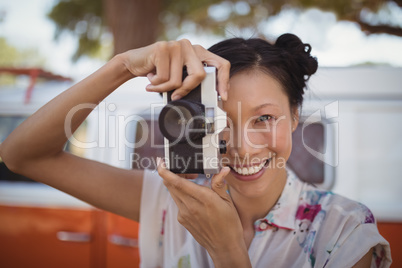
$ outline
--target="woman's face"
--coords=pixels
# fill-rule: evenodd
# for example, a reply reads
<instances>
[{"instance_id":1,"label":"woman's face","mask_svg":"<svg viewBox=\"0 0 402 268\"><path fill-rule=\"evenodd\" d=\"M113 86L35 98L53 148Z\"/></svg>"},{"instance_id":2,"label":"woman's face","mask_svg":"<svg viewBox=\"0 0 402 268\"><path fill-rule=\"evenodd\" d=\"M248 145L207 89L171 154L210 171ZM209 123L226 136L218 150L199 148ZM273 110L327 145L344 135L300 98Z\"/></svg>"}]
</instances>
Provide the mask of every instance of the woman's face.
<instances>
[{"instance_id":1,"label":"woman's face","mask_svg":"<svg viewBox=\"0 0 402 268\"><path fill-rule=\"evenodd\" d=\"M232 192L235 191L243 196L253 198L264 195L268 192L278 188L283 184L286 177L285 165L290 155L292 146L292 131L297 125L297 111L291 111L288 98L279 82L269 75L260 71L251 70L234 75L230 80L230 88L227 101L223 102L223 109L227 112L228 120L228 126L223 135L227 143L227 154L223 156L223 163L231 167L231 171L226 178Z\"/></svg>"}]
</instances>

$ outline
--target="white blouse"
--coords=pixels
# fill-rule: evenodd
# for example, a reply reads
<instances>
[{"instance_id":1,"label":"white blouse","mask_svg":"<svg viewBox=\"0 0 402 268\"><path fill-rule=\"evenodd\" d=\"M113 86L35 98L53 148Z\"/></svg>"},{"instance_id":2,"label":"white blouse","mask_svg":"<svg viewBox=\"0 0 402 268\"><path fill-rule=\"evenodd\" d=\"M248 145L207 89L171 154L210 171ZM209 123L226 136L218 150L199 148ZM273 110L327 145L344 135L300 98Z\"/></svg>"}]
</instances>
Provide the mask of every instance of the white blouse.
<instances>
[{"instance_id":1,"label":"white blouse","mask_svg":"<svg viewBox=\"0 0 402 268\"><path fill-rule=\"evenodd\" d=\"M267 215L254 223L255 234L248 251L252 267L293 267L297 268L306 267L351 267L363 257L370 249L374 248L371 267L389 267L391 263L391 256L389 244L379 233L373 215L367 207L359 203L328 191L320 190L309 184L299 180L289 169L286 185L277 203ZM177 220L178 209L174 201L171 197L161 178L156 171L145 170L141 202L139 243L140 251L141 267L145 268L162 267L176 267L180 268L189 267L215 267L208 253ZM209 180L197 179L196 183L208 186Z\"/></svg>"}]
</instances>

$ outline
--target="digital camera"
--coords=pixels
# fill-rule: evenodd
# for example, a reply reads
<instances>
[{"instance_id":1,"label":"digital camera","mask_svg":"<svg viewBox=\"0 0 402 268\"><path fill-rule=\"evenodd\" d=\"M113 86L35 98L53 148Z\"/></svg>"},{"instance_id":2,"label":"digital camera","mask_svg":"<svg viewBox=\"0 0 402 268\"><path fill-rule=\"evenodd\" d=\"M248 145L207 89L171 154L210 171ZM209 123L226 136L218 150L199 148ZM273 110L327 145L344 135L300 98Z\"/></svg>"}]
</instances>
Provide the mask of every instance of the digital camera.
<instances>
[{"instance_id":1,"label":"digital camera","mask_svg":"<svg viewBox=\"0 0 402 268\"><path fill-rule=\"evenodd\" d=\"M202 82L187 95L178 100L172 101L171 98L173 91L163 93L164 106L159 115L159 126L164 138L165 162L168 169L175 173L190 173L205 174L209 175L219 173L220 169L220 154L226 152L226 142L220 139L220 133L226 126L226 113L219 107L220 103L220 99L216 90L216 67L204 67L206 76ZM187 73L184 69L183 74L183 79L186 77Z\"/></svg>"}]
</instances>

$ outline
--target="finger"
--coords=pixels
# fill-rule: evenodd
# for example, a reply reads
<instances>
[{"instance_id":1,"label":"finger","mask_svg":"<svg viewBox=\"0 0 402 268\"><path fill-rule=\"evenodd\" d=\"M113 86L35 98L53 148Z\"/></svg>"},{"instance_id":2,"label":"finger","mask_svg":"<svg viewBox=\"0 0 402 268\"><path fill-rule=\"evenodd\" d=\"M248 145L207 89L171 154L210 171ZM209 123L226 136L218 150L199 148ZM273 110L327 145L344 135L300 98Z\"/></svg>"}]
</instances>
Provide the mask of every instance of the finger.
<instances>
[{"instance_id":1,"label":"finger","mask_svg":"<svg viewBox=\"0 0 402 268\"><path fill-rule=\"evenodd\" d=\"M172 96L172 100L175 100L180 99L184 96L185 96L199 85L205 77L206 73L200 61L199 68L195 72L194 69L187 68L188 72L188 76L184 79L182 85L173 92Z\"/></svg>"},{"instance_id":2,"label":"finger","mask_svg":"<svg viewBox=\"0 0 402 268\"><path fill-rule=\"evenodd\" d=\"M157 167L158 173L164 180L163 182L166 187L167 187L169 191L171 196L178 207L178 208L182 207L184 203L183 201L177 193L179 192L174 189L170 189L171 187L171 183L170 185L166 179L165 181L165 178L163 174L165 171L163 170L167 170L165 162L159 157L157 157Z\"/></svg>"},{"instance_id":3,"label":"finger","mask_svg":"<svg viewBox=\"0 0 402 268\"><path fill-rule=\"evenodd\" d=\"M151 82L151 80L155 75L156 74L151 72L147 74L147 77L150 82Z\"/></svg>"},{"instance_id":4,"label":"finger","mask_svg":"<svg viewBox=\"0 0 402 268\"><path fill-rule=\"evenodd\" d=\"M177 175L181 177L189 180L193 180L197 178L198 176L198 174L179 174Z\"/></svg>"},{"instance_id":5,"label":"finger","mask_svg":"<svg viewBox=\"0 0 402 268\"><path fill-rule=\"evenodd\" d=\"M228 92L230 88L229 80L230 76L230 64L228 61L222 65L219 65L217 68L217 89L222 99L222 100L226 101L227 100Z\"/></svg>"},{"instance_id":6,"label":"finger","mask_svg":"<svg viewBox=\"0 0 402 268\"><path fill-rule=\"evenodd\" d=\"M227 190L226 185L226 183L224 179L228 174L230 172L230 168L228 167L223 167L219 173L213 176L211 182L211 186L212 190L216 192L221 198L226 199L230 199L230 197L226 190Z\"/></svg>"},{"instance_id":7,"label":"finger","mask_svg":"<svg viewBox=\"0 0 402 268\"><path fill-rule=\"evenodd\" d=\"M177 175L166 169L166 166L164 162L161 158L157 158L157 169L159 174L164 180L165 185L170 189L174 191L180 192L193 197L193 198L198 199L199 193L199 192L204 190L199 186L194 183L183 178Z\"/></svg>"},{"instance_id":8,"label":"finger","mask_svg":"<svg viewBox=\"0 0 402 268\"><path fill-rule=\"evenodd\" d=\"M179 88L182 85L183 63L181 48L180 44L177 42L168 42L169 49L168 51L170 59L170 65L169 76L167 80L158 84L153 84L147 87L148 91L160 92L164 92Z\"/></svg>"},{"instance_id":9,"label":"finger","mask_svg":"<svg viewBox=\"0 0 402 268\"><path fill-rule=\"evenodd\" d=\"M155 73L153 72L151 72L147 74L146 77L147 77L149 82L151 82L151 80L155 75ZM145 89L147 90L145 91L153 92L152 88L152 84L148 84Z\"/></svg>"},{"instance_id":10,"label":"finger","mask_svg":"<svg viewBox=\"0 0 402 268\"><path fill-rule=\"evenodd\" d=\"M155 44L156 48L155 47L156 53L154 57L155 73L156 74L148 76L148 78L151 84L147 88L148 90L152 90L152 87L160 84L164 83L169 80L170 76L170 63L171 59L170 50L168 42L159 42Z\"/></svg>"},{"instance_id":11,"label":"finger","mask_svg":"<svg viewBox=\"0 0 402 268\"><path fill-rule=\"evenodd\" d=\"M201 60L209 66L213 66L217 68L217 82L218 86L217 89L219 93L223 100L227 100L227 95L230 87L229 83L230 75L230 70L231 66L229 61L207 50L201 46L195 44L194 49Z\"/></svg>"},{"instance_id":12,"label":"finger","mask_svg":"<svg viewBox=\"0 0 402 268\"><path fill-rule=\"evenodd\" d=\"M181 48L176 41L174 49L174 54L173 52L171 62L170 69L171 67L170 73L171 75L169 80L165 85L167 90L171 90L179 88L182 84L183 68L183 59L182 55Z\"/></svg>"},{"instance_id":13,"label":"finger","mask_svg":"<svg viewBox=\"0 0 402 268\"><path fill-rule=\"evenodd\" d=\"M187 69L187 77L183 81L181 87L177 88L172 95L173 100L179 99L184 96L188 94L188 93L199 85L205 77L206 75L205 71L203 67L202 61L195 52L193 47L191 43L187 40L179 40L180 44L181 44L184 63Z\"/></svg>"}]
</instances>

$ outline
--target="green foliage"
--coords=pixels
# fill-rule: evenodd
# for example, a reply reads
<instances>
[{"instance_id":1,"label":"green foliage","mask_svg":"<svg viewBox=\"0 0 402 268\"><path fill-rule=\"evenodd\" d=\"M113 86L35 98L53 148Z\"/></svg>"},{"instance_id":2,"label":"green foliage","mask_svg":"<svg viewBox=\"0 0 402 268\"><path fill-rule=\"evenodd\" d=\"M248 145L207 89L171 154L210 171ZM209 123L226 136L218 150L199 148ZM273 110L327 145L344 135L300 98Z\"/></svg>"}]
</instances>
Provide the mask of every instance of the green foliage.
<instances>
[{"instance_id":1,"label":"green foliage","mask_svg":"<svg viewBox=\"0 0 402 268\"><path fill-rule=\"evenodd\" d=\"M398 8L402 7L402 0L279 0L251 0L247 1L231 0L222 1L216 0L160 0L161 6L161 11L159 16L161 33L160 39L174 39L185 31L208 33L224 36L232 29L251 29L255 36L261 36L258 26L262 22L266 21L269 17L277 14L286 8L304 9L314 7L335 13L338 19L353 21L359 24L366 33L387 33L402 37L402 30L399 26L385 25L371 25L362 18L362 10L369 11L375 13L384 7L384 3L393 2ZM77 36L79 40L79 45L73 59L77 59L83 55L97 56L103 45L103 33L107 32L105 11L102 5L106 1L92 0L61 0L48 15L57 25L56 39L62 32L67 31ZM224 10L223 16L218 12L213 17L214 10ZM125 4L121 1L114 1L113 4ZM145 22L141 27L147 27L147 23ZM121 14L113 14L117 17Z\"/></svg>"},{"instance_id":2,"label":"green foliage","mask_svg":"<svg viewBox=\"0 0 402 268\"><path fill-rule=\"evenodd\" d=\"M40 67L45 65L45 59L39 55L37 49L26 49L22 50L10 45L4 37L0 37L0 67Z\"/></svg>"},{"instance_id":3,"label":"green foliage","mask_svg":"<svg viewBox=\"0 0 402 268\"><path fill-rule=\"evenodd\" d=\"M26 68L31 67L40 67L44 66L45 62L44 58L38 54L37 50L31 49L20 50L13 46L9 44L5 38L0 37L0 67L22 67ZM7 85L15 83L15 76L11 75L2 74L0 77L0 85Z\"/></svg>"},{"instance_id":4,"label":"green foliage","mask_svg":"<svg viewBox=\"0 0 402 268\"><path fill-rule=\"evenodd\" d=\"M12 46L7 43L6 39L1 37L0 40L0 67L8 67L13 66L18 62L21 60L21 54L16 48Z\"/></svg>"},{"instance_id":5,"label":"green foliage","mask_svg":"<svg viewBox=\"0 0 402 268\"><path fill-rule=\"evenodd\" d=\"M101 43L103 34L106 30L104 17L103 14L103 10L102 1L96 0L62 0L53 7L48 16L56 25L55 39L57 40L63 32L70 32L77 36L79 41L78 47L73 57L74 61L84 55L95 57L99 54L101 47Z\"/></svg>"},{"instance_id":6,"label":"green foliage","mask_svg":"<svg viewBox=\"0 0 402 268\"><path fill-rule=\"evenodd\" d=\"M261 35L258 31L258 25L272 16L276 15L285 8L305 9L314 7L325 11L329 11L335 13L339 20L347 20L359 22L362 9L370 10L375 13L382 7L385 1L371 0L274 0L254 0L250 1L228 0L224 1L208 0L199 1L193 0L171 0L166 2L165 10L161 17L164 24L170 28L180 28L185 23L190 21L197 26L197 30L203 31L208 30L218 34L223 34L228 25L240 28L250 28L256 30L256 35ZM225 16L220 18L211 17L208 11L225 8ZM165 28L165 33L169 30Z\"/></svg>"}]
</instances>

